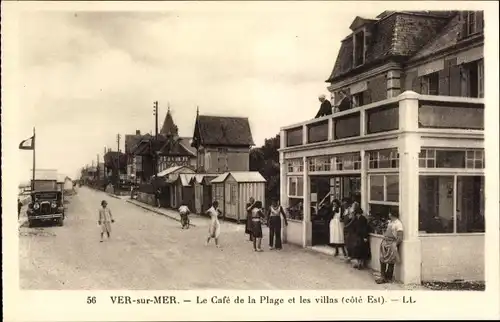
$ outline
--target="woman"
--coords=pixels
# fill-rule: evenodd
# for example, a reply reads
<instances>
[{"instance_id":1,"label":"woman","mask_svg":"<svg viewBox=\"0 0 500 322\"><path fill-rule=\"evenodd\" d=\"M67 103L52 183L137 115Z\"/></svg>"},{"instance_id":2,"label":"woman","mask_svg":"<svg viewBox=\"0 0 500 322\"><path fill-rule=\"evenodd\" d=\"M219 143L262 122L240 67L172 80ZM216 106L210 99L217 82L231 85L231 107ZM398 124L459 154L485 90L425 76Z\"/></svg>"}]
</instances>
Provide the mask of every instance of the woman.
<instances>
[{"instance_id":1,"label":"woman","mask_svg":"<svg viewBox=\"0 0 500 322\"><path fill-rule=\"evenodd\" d=\"M285 212L276 199L274 199L270 208L268 224L269 228L269 246L270 250L276 249L281 250L282 249L281 230L282 226L281 219L281 215L283 215L283 219L286 227L288 224Z\"/></svg>"},{"instance_id":2,"label":"woman","mask_svg":"<svg viewBox=\"0 0 500 322\"><path fill-rule=\"evenodd\" d=\"M254 251L262 252L261 245L263 235L262 232L262 223L261 219L265 217L262 211L262 202L256 201L253 206L251 210L251 215L252 225L251 227L252 231L253 245Z\"/></svg>"},{"instance_id":3,"label":"woman","mask_svg":"<svg viewBox=\"0 0 500 322\"><path fill-rule=\"evenodd\" d=\"M369 226L368 222L366 218L363 214L363 210L360 208L359 203L355 202L353 205L354 216L354 220L352 222L352 232L354 235L353 239L354 241L352 257L355 261L354 268L361 269L365 268L366 262L370 257L370 251L368 237L369 239Z\"/></svg>"},{"instance_id":4,"label":"woman","mask_svg":"<svg viewBox=\"0 0 500 322\"><path fill-rule=\"evenodd\" d=\"M103 237L105 232L107 235L108 239L110 238L111 228L111 223L114 223L114 220L112 216L111 212L109 208L107 208L107 202L103 199L101 203L102 208L99 211L99 216L98 223L101 227L100 242L103 242Z\"/></svg>"},{"instance_id":5,"label":"woman","mask_svg":"<svg viewBox=\"0 0 500 322\"><path fill-rule=\"evenodd\" d=\"M348 198L344 198L342 204L343 202L343 213L344 233L345 249L347 253L346 256L346 263L350 263L355 241L355 236L352 230L353 226L352 225L354 219L353 210L351 202Z\"/></svg>"},{"instance_id":6,"label":"woman","mask_svg":"<svg viewBox=\"0 0 500 322\"><path fill-rule=\"evenodd\" d=\"M252 197L251 197L246 205L247 216L245 226L245 234L248 234L249 236L249 240L251 243L253 239L252 236L252 219L251 210L252 210L255 203L255 199Z\"/></svg>"},{"instance_id":7,"label":"woman","mask_svg":"<svg viewBox=\"0 0 500 322\"><path fill-rule=\"evenodd\" d=\"M344 232L343 214L342 212L343 210L339 201L340 200L335 199L333 203L333 217L330 221L329 225L330 231L330 244L335 248L335 252L334 256L337 257L339 254L339 247L342 251L342 255L345 257L348 255L345 249Z\"/></svg>"},{"instance_id":8,"label":"woman","mask_svg":"<svg viewBox=\"0 0 500 322\"><path fill-rule=\"evenodd\" d=\"M209 235L206 242L206 245L208 245L211 239L214 238L216 247L219 248L220 223L218 219L221 215L220 211L218 208L218 201L213 201L212 206L212 207L208 209L206 213L210 216L211 220L209 227Z\"/></svg>"},{"instance_id":9,"label":"woman","mask_svg":"<svg viewBox=\"0 0 500 322\"><path fill-rule=\"evenodd\" d=\"M184 229L188 229L190 225L190 223L188 215L190 214L190 210L186 204L187 203L183 201L181 205L178 210L181 218L181 228Z\"/></svg>"},{"instance_id":10,"label":"woman","mask_svg":"<svg viewBox=\"0 0 500 322\"><path fill-rule=\"evenodd\" d=\"M398 264L400 260L399 251L399 247L403 238L403 225L399 218L399 214L390 212L389 214L390 220L381 243L380 248L381 278L376 281L379 284L387 283L393 280L394 267L397 262Z\"/></svg>"}]
</instances>

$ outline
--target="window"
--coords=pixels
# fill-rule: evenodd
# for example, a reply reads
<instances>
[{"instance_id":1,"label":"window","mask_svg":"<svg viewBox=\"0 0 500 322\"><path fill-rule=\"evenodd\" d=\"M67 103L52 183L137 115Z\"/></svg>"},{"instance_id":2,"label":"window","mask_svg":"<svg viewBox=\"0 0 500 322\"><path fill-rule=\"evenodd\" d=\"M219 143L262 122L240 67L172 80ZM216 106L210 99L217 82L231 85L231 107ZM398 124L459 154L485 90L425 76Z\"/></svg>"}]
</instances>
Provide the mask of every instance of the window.
<instances>
[{"instance_id":1,"label":"window","mask_svg":"<svg viewBox=\"0 0 500 322\"><path fill-rule=\"evenodd\" d=\"M284 213L286 213L288 217L287 218L294 220L302 220L303 218L303 199L299 198L290 198L289 201L290 205L286 212Z\"/></svg>"},{"instance_id":2,"label":"window","mask_svg":"<svg viewBox=\"0 0 500 322\"><path fill-rule=\"evenodd\" d=\"M304 186L303 181L303 177L299 176L292 176L288 177L288 196L291 197L302 197L303 195Z\"/></svg>"},{"instance_id":3,"label":"window","mask_svg":"<svg viewBox=\"0 0 500 322\"><path fill-rule=\"evenodd\" d=\"M291 160L288 160L288 172L291 173L299 173L303 172L303 160L301 159L295 159Z\"/></svg>"},{"instance_id":4,"label":"window","mask_svg":"<svg viewBox=\"0 0 500 322\"><path fill-rule=\"evenodd\" d=\"M425 95L439 95L439 74L440 73L436 72L423 76L421 86L421 93Z\"/></svg>"},{"instance_id":5,"label":"window","mask_svg":"<svg viewBox=\"0 0 500 322\"><path fill-rule=\"evenodd\" d=\"M352 154L339 155L335 157L334 156L335 166L335 170L341 171L344 170L360 170L361 168L361 158L360 153L350 153Z\"/></svg>"},{"instance_id":6,"label":"window","mask_svg":"<svg viewBox=\"0 0 500 322\"><path fill-rule=\"evenodd\" d=\"M421 233L461 233L484 232L484 176L456 176L420 176L419 183L419 229Z\"/></svg>"},{"instance_id":7,"label":"window","mask_svg":"<svg viewBox=\"0 0 500 322\"><path fill-rule=\"evenodd\" d=\"M369 198L370 202L379 202L386 203L390 204L399 202L399 177L397 174L391 175L369 175Z\"/></svg>"},{"instance_id":8,"label":"window","mask_svg":"<svg viewBox=\"0 0 500 322\"><path fill-rule=\"evenodd\" d=\"M475 34L474 33L478 32L477 27L477 19L476 12L467 12L466 15L466 22L465 20L467 33L469 35Z\"/></svg>"},{"instance_id":9,"label":"window","mask_svg":"<svg viewBox=\"0 0 500 322\"><path fill-rule=\"evenodd\" d=\"M478 169L484 169L484 151L479 149L469 150L446 150L426 149L422 149L419 155L419 168L455 168Z\"/></svg>"},{"instance_id":10,"label":"window","mask_svg":"<svg viewBox=\"0 0 500 322\"><path fill-rule=\"evenodd\" d=\"M359 93L357 93L352 95L351 98L351 108L355 108L364 105L363 96L363 92Z\"/></svg>"},{"instance_id":11,"label":"window","mask_svg":"<svg viewBox=\"0 0 500 322\"><path fill-rule=\"evenodd\" d=\"M365 40L365 35L364 31L360 31L354 35L354 67L356 67L364 64L365 54L365 48L364 44Z\"/></svg>"},{"instance_id":12,"label":"window","mask_svg":"<svg viewBox=\"0 0 500 322\"><path fill-rule=\"evenodd\" d=\"M313 172L322 171L331 171L331 157L329 156L322 156L320 157L313 157L309 159L309 171Z\"/></svg>"},{"instance_id":13,"label":"window","mask_svg":"<svg viewBox=\"0 0 500 322\"><path fill-rule=\"evenodd\" d=\"M399 168L399 154L396 149L385 149L387 150L371 151L369 153L369 159L368 168L371 169L397 168Z\"/></svg>"},{"instance_id":14,"label":"window","mask_svg":"<svg viewBox=\"0 0 500 322\"><path fill-rule=\"evenodd\" d=\"M484 59L479 60L475 61L461 65L461 70L462 94L468 97L473 97L480 98L484 97Z\"/></svg>"},{"instance_id":15,"label":"window","mask_svg":"<svg viewBox=\"0 0 500 322\"><path fill-rule=\"evenodd\" d=\"M237 202L237 184L231 184L230 187L230 203L232 204L236 204Z\"/></svg>"}]
</instances>

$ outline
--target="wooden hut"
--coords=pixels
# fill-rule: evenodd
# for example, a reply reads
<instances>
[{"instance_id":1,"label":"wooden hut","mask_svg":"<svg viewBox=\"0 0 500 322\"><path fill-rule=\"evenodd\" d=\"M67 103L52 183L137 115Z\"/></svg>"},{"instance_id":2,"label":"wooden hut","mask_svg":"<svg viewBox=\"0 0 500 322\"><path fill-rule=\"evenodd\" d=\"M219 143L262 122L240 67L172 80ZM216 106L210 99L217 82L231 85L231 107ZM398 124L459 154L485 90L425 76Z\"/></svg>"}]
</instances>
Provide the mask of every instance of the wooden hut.
<instances>
[{"instance_id":1,"label":"wooden hut","mask_svg":"<svg viewBox=\"0 0 500 322\"><path fill-rule=\"evenodd\" d=\"M170 201L172 201L172 208L176 208L180 207L183 202L187 206L191 209L195 209L195 199L194 188L191 184L191 179L196 175L193 173L180 173L176 175L176 179L172 182L173 192L174 198Z\"/></svg>"},{"instance_id":2,"label":"wooden hut","mask_svg":"<svg viewBox=\"0 0 500 322\"><path fill-rule=\"evenodd\" d=\"M225 218L233 219L239 222L246 220L246 204L251 197L253 197L257 200L262 201L264 208L265 206L265 187L266 181L259 172L247 171L235 171L222 174L211 181L214 199L219 201L220 208Z\"/></svg>"},{"instance_id":3,"label":"wooden hut","mask_svg":"<svg viewBox=\"0 0 500 322\"><path fill-rule=\"evenodd\" d=\"M191 174L195 174L194 170L186 166L180 166L174 166L164 170L158 173L158 177L165 182L165 186L161 190L161 198L164 199L164 204L172 208L179 208L178 204L182 201L179 197L181 193L180 189L176 183L180 173Z\"/></svg>"},{"instance_id":4,"label":"wooden hut","mask_svg":"<svg viewBox=\"0 0 500 322\"><path fill-rule=\"evenodd\" d=\"M215 179L219 175L215 174L195 174L191 180L191 184L194 188L195 198L195 204L194 211L199 214L201 214L210 208L213 200L212 197L211 180Z\"/></svg>"}]
</instances>

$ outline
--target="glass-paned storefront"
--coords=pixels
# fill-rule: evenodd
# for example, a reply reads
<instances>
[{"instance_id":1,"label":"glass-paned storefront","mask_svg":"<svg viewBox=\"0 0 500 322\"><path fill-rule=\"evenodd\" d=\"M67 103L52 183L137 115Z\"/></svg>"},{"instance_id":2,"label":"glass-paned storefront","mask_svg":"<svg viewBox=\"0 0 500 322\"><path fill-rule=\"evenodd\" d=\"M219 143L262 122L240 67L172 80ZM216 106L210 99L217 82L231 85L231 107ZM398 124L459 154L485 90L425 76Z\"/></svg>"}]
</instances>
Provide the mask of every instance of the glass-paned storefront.
<instances>
[{"instance_id":1,"label":"glass-paned storefront","mask_svg":"<svg viewBox=\"0 0 500 322\"><path fill-rule=\"evenodd\" d=\"M379 202L398 203L399 201L399 178L398 174L374 174L369 176L369 201Z\"/></svg>"},{"instance_id":2,"label":"glass-paned storefront","mask_svg":"<svg viewBox=\"0 0 500 322\"><path fill-rule=\"evenodd\" d=\"M483 169L485 165L484 158L484 152L482 149L458 150L422 149L419 155L419 168L456 168L479 169Z\"/></svg>"},{"instance_id":3,"label":"glass-paned storefront","mask_svg":"<svg viewBox=\"0 0 500 322\"><path fill-rule=\"evenodd\" d=\"M302 176L289 176L288 179L288 196L291 197L303 197L303 191L304 187L303 178Z\"/></svg>"},{"instance_id":4,"label":"glass-paned storefront","mask_svg":"<svg viewBox=\"0 0 500 322\"><path fill-rule=\"evenodd\" d=\"M360 170L361 168L361 157L360 153L348 153L350 154L345 154L334 156L335 170L341 171L344 170Z\"/></svg>"},{"instance_id":5,"label":"glass-paned storefront","mask_svg":"<svg viewBox=\"0 0 500 322\"><path fill-rule=\"evenodd\" d=\"M433 176L421 175L419 179L419 229L421 233L459 233L484 232L484 176L463 176L459 175L449 176Z\"/></svg>"},{"instance_id":6,"label":"glass-paned storefront","mask_svg":"<svg viewBox=\"0 0 500 322\"><path fill-rule=\"evenodd\" d=\"M370 200L377 201L384 201L384 176L382 175L371 175L370 178Z\"/></svg>"},{"instance_id":7,"label":"glass-paned storefront","mask_svg":"<svg viewBox=\"0 0 500 322\"><path fill-rule=\"evenodd\" d=\"M309 171L313 172L326 171L331 171L331 167L332 159L330 156L321 156L317 157L313 157L309 159Z\"/></svg>"},{"instance_id":8,"label":"glass-paned storefront","mask_svg":"<svg viewBox=\"0 0 500 322\"><path fill-rule=\"evenodd\" d=\"M383 149L385 150L368 151L368 158L369 160L368 165L368 169L374 169L395 168L399 168L399 154L397 149Z\"/></svg>"},{"instance_id":9,"label":"glass-paned storefront","mask_svg":"<svg viewBox=\"0 0 500 322\"><path fill-rule=\"evenodd\" d=\"M287 160L287 168L289 173L299 173L303 172L303 160L301 159L289 159L291 160Z\"/></svg>"}]
</instances>

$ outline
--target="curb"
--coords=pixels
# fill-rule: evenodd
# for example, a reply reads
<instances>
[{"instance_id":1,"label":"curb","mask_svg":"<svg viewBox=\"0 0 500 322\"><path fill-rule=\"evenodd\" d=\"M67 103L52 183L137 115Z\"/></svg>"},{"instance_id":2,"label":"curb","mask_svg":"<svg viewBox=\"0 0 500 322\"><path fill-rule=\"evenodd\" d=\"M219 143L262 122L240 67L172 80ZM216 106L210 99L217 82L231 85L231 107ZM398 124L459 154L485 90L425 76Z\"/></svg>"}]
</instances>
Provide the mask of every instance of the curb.
<instances>
[{"instance_id":1,"label":"curb","mask_svg":"<svg viewBox=\"0 0 500 322\"><path fill-rule=\"evenodd\" d=\"M107 195L113 198L122 200L123 199L119 197L110 193L107 193Z\"/></svg>"},{"instance_id":2,"label":"curb","mask_svg":"<svg viewBox=\"0 0 500 322\"><path fill-rule=\"evenodd\" d=\"M181 220L175 217L171 216L168 215L164 213L141 205L137 203L128 200L125 201L127 202L141 208L149 211L166 217L170 219L172 219L178 222L181 222ZM196 227L196 225L191 223L190 222L190 226L195 227Z\"/></svg>"}]
</instances>

